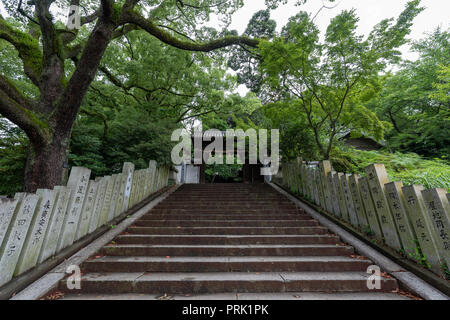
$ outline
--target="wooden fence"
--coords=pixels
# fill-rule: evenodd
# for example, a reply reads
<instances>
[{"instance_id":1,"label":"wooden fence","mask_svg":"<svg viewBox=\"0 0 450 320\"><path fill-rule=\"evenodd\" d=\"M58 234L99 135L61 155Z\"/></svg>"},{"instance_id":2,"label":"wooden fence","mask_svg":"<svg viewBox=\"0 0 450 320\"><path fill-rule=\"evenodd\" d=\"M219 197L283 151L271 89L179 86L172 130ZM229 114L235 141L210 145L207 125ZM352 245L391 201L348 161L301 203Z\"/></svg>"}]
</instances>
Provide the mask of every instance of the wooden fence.
<instances>
[{"instance_id":1,"label":"wooden fence","mask_svg":"<svg viewBox=\"0 0 450 320\"><path fill-rule=\"evenodd\" d=\"M17 193L13 199L0 198L0 287L7 283L16 276L20 275L45 261L85 236L95 231L152 194L160 190L168 185L169 169L165 167L157 168L157 161L150 161L149 168L135 171L133 163L124 163L122 173L90 180L91 170L81 167L72 167L67 186L57 186L52 190L42 189L34 193Z\"/></svg>"},{"instance_id":2,"label":"wooden fence","mask_svg":"<svg viewBox=\"0 0 450 320\"><path fill-rule=\"evenodd\" d=\"M363 178L357 174L352 175L333 171L330 161L324 161L312 165L299 159L296 161L282 164L282 185L293 192L301 195L338 219L350 224L362 234L371 234L378 240L391 248L403 253L410 259L424 264L423 258L427 258L425 263L434 272L439 275L448 277L450 264L450 236L449 221L450 211L449 202L450 196L445 189L432 189L426 190L420 185L404 186L402 182L390 182L384 164L373 164L364 169L366 174Z\"/></svg>"}]
</instances>

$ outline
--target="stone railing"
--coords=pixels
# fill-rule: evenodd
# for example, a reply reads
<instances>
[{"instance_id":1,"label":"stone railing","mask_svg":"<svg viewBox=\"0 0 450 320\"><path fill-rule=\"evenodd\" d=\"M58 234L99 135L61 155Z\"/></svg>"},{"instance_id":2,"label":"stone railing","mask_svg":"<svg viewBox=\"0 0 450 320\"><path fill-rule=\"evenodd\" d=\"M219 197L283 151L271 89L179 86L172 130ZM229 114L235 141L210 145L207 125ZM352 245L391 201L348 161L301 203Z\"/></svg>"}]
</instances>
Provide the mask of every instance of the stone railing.
<instances>
[{"instance_id":1,"label":"stone railing","mask_svg":"<svg viewBox=\"0 0 450 320\"><path fill-rule=\"evenodd\" d=\"M337 219L349 224L361 234L365 236L369 235L412 260L428 266L435 274L448 278L448 267L450 267L450 218L449 195L445 189L433 189L425 190L421 185L403 186L403 182L390 182L384 164L374 164L365 168L366 176L362 177L357 174L349 174L334 172L329 161L316 162L312 164L299 160L282 164L282 176L274 180L291 191L300 195Z\"/></svg>"},{"instance_id":2,"label":"stone railing","mask_svg":"<svg viewBox=\"0 0 450 320\"><path fill-rule=\"evenodd\" d=\"M0 287L12 280L16 276L20 275L49 259L85 236L92 233L140 202L152 194L162 189L168 185L169 169L164 167L157 168L157 161L150 161L149 168L135 171L133 163L124 163L122 173L90 180L91 170L81 167L72 167L67 186L57 186L53 190L41 189L35 193L17 193L13 199L0 199Z\"/></svg>"}]
</instances>

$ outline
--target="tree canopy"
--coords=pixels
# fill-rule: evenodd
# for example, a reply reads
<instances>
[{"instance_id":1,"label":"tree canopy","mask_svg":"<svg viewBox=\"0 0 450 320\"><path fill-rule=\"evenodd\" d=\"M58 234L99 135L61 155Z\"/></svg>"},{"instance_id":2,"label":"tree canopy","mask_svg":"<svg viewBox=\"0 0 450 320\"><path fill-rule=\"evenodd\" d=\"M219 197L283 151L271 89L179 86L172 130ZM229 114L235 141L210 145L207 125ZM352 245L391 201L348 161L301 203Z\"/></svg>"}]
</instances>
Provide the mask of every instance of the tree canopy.
<instances>
[{"instance_id":1,"label":"tree canopy","mask_svg":"<svg viewBox=\"0 0 450 320\"><path fill-rule=\"evenodd\" d=\"M319 30L308 13L301 12L291 18L280 34L272 41L262 40L259 46L261 58L261 69L266 76L265 81L272 91L275 100L286 100L302 109L306 116L308 125L313 131L318 148L323 158L328 159L332 150L334 140L339 133L350 129L357 132L363 132L379 140L383 139L385 127L374 114L364 106L364 102L370 99L377 87L376 83L379 73L385 69L388 63L398 63L400 54L397 49L405 43L414 19L422 10L419 6L419 0L409 2L397 21L387 20L381 21L365 39L356 33L358 18L354 10L342 12L333 18L327 29L324 42L321 44ZM320 139L326 131L325 139Z\"/></svg>"},{"instance_id":2,"label":"tree canopy","mask_svg":"<svg viewBox=\"0 0 450 320\"><path fill-rule=\"evenodd\" d=\"M125 160L144 168L152 158L163 164L170 164L171 132L178 127L192 128L202 122L203 129L280 129L282 158L287 159L302 157L308 160L331 159L336 168L357 173L368 160L384 159L393 165L392 175L415 181L413 176L395 171L410 170L416 165L397 166L398 162L416 163L421 156L437 162L436 169L420 175L432 175L436 181L446 181L446 173L450 142L450 105L449 90L450 64L449 29L438 28L421 40L409 43L408 37L416 16L422 11L419 0L409 1L399 17L382 20L366 35L357 34L359 19L355 10L338 10L323 34L315 23L315 14L300 10L305 1L295 1L300 7L279 32L271 11L288 0L266 0L267 8L254 14L242 36L230 28L231 17L245 2L241 0L125 0L115 1L59 0L29 1L1 0L9 16L0 17L0 194L49 188L62 183L70 166L88 166L95 176L117 173ZM356 152L341 140L348 134L352 137L366 137L387 146L375 155ZM80 29L71 29L65 24L69 6L80 6L82 16ZM211 180L217 172L229 179L241 168L236 166L208 167ZM402 61L399 48L406 44L420 57L414 61ZM245 84L251 92L244 97L236 93L237 85ZM206 24L213 16L221 21L216 30ZM393 151L392 160L385 155Z\"/></svg>"}]
</instances>

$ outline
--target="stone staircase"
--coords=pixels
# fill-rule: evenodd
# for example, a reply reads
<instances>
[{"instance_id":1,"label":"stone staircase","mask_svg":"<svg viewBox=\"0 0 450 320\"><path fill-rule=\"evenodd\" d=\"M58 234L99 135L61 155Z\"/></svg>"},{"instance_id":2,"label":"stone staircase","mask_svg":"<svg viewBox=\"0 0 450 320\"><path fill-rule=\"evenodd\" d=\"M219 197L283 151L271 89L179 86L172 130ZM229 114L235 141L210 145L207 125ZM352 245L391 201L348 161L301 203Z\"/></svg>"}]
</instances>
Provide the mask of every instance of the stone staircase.
<instances>
[{"instance_id":1,"label":"stone staircase","mask_svg":"<svg viewBox=\"0 0 450 320\"><path fill-rule=\"evenodd\" d=\"M223 184L209 185L184 185L145 215L134 225L82 265L81 291L66 291L65 299L154 299L160 297L190 299L196 297L224 298L243 297L269 299L275 298L286 299L294 297L362 299L400 299L403 297L389 292L398 289L397 280L384 277L381 290L368 290L366 269L373 263L362 257L357 257L352 247L341 242L338 236L334 235L280 194L267 185ZM63 281L60 286L63 291L66 286Z\"/></svg>"}]
</instances>

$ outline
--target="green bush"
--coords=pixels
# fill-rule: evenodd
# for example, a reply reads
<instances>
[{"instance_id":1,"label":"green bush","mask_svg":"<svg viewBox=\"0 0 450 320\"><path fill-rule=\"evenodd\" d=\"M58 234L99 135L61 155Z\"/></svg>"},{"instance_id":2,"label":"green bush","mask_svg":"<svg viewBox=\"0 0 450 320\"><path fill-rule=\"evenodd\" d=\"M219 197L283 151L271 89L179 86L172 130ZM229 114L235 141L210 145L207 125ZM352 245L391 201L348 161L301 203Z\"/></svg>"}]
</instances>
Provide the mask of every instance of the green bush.
<instances>
[{"instance_id":1,"label":"green bush","mask_svg":"<svg viewBox=\"0 0 450 320\"><path fill-rule=\"evenodd\" d=\"M207 182L211 182L216 181L217 177L221 180L232 182L240 182L243 180L239 176L239 172L243 166L237 163L237 160L235 156L234 160L234 164L228 165L226 162L225 158L221 159L224 164L218 164L206 165L205 173Z\"/></svg>"},{"instance_id":2,"label":"green bush","mask_svg":"<svg viewBox=\"0 0 450 320\"><path fill-rule=\"evenodd\" d=\"M341 172L365 174L365 168L371 164L376 163L384 164L391 181L401 181L406 185L416 184L422 185L426 188L443 188L450 192L450 163L445 158L441 159L425 159L414 153L391 153L384 151L363 151L351 149L345 150L335 150L331 159L334 169Z\"/></svg>"}]
</instances>

